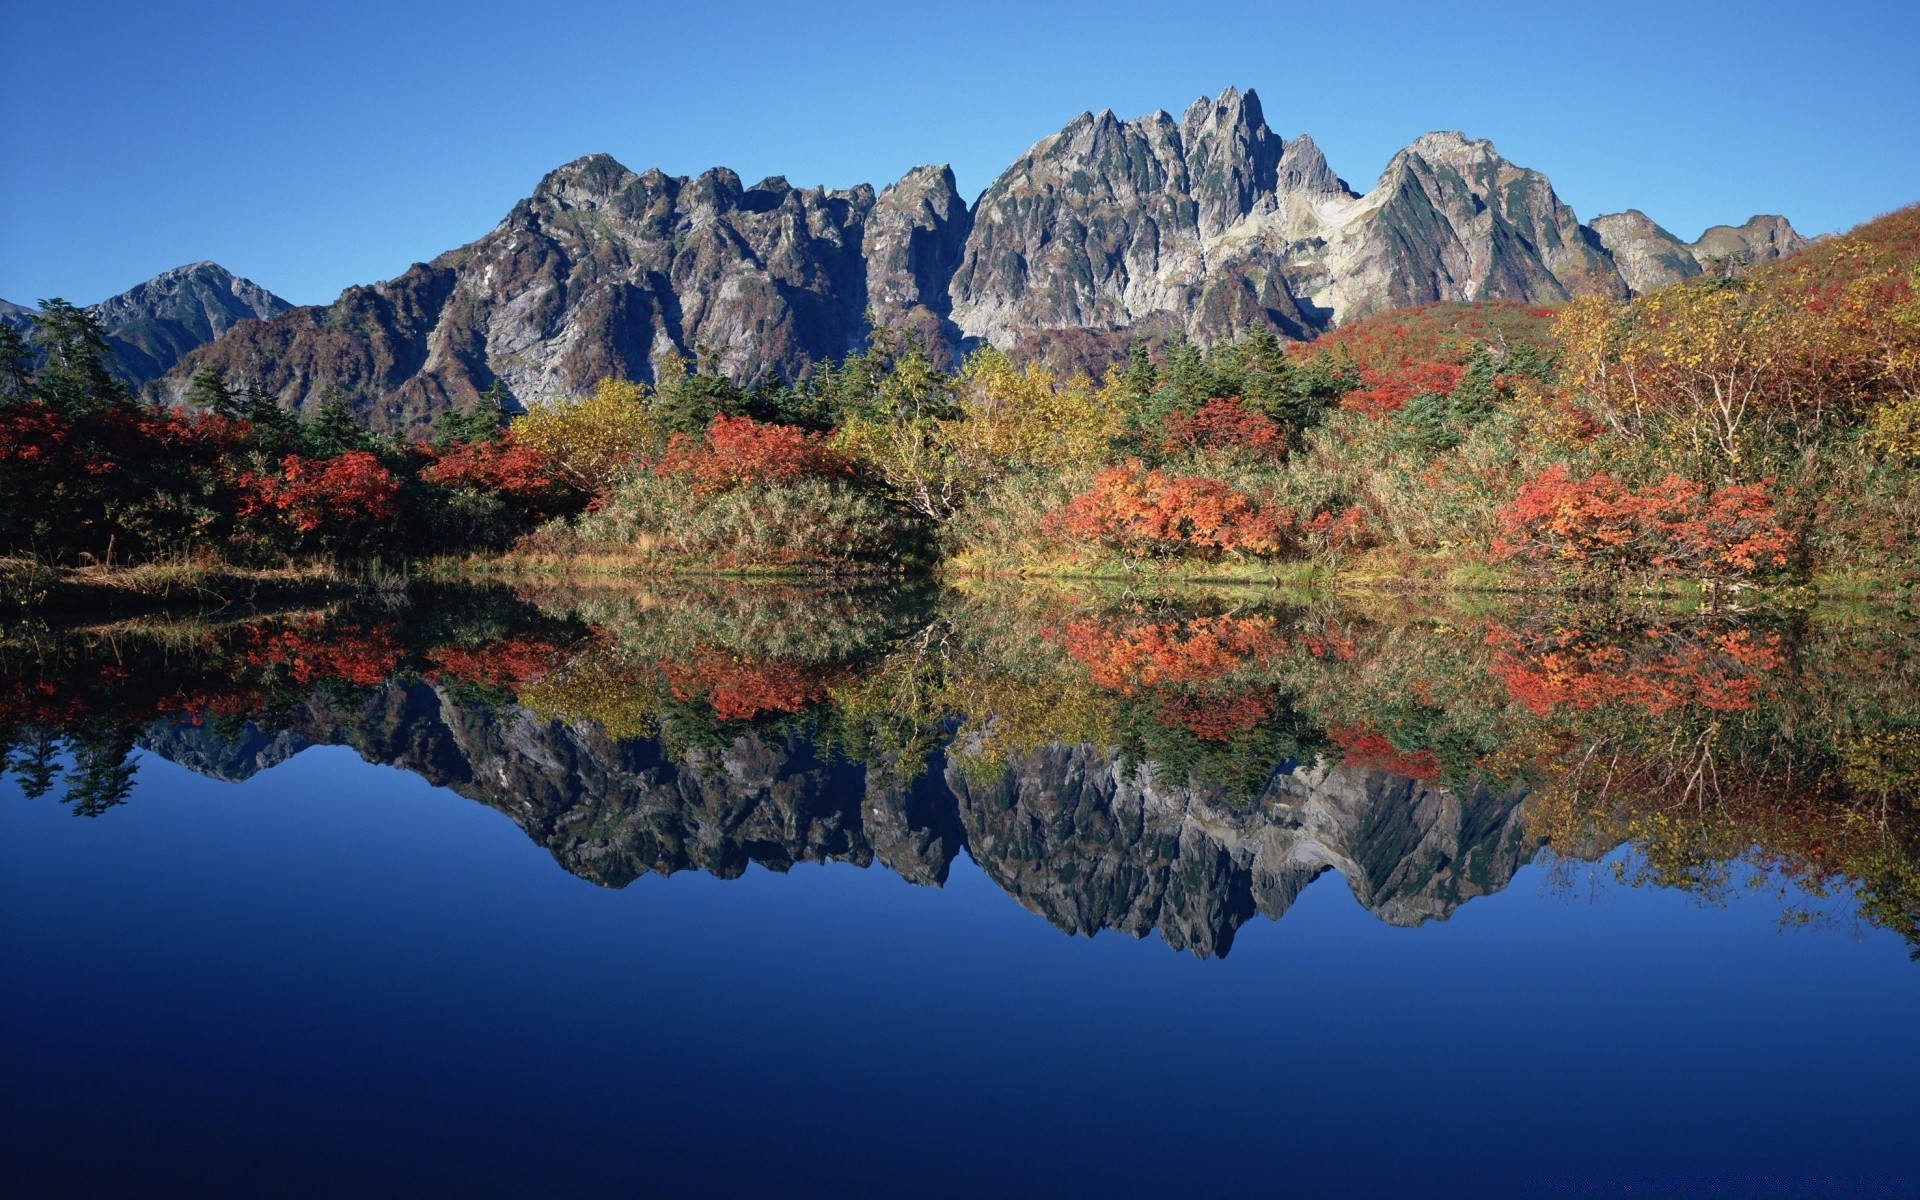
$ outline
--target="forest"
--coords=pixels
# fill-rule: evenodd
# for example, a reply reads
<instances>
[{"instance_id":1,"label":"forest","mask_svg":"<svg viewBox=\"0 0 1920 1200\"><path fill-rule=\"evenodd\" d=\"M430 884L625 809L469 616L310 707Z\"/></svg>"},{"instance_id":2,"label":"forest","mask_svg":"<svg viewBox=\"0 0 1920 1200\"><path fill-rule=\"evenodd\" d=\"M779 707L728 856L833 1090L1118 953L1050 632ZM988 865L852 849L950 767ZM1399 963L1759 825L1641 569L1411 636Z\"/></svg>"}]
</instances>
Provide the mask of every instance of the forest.
<instances>
[{"instance_id":1,"label":"forest","mask_svg":"<svg viewBox=\"0 0 1920 1200\"><path fill-rule=\"evenodd\" d=\"M196 375L186 407L152 407L113 380L104 335L87 311L49 300L31 342L0 329L0 581L15 603L57 594L61 577L147 570L187 579L315 569L339 579L400 575L766 573L1349 581L1514 590L1911 594L1920 569L1920 207L1909 207L1764 267L1734 264L1625 302L1585 296L1551 308L1491 303L1432 305L1357 321L1311 343L1285 344L1262 328L1213 346L1142 343L1098 380L979 348L946 372L911 337L876 328L865 348L804 378L742 389L715 372L706 351L671 361L652 383L606 378L590 392L524 412L500 387L414 438L368 432L340 399L303 418L209 369Z\"/></svg>"}]
</instances>

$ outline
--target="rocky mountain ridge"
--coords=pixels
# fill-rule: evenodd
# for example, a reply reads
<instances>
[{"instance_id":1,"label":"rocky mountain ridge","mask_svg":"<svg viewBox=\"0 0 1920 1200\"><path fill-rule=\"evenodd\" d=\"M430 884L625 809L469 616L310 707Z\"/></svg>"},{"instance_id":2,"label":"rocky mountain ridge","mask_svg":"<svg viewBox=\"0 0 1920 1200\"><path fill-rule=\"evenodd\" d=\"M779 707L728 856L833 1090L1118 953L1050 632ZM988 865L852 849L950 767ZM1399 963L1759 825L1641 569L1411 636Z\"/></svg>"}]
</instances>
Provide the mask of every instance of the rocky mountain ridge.
<instances>
[{"instance_id":1,"label":"rocky mountain ridge","mask_svg":"<svg viewBox=\"0 0 1920 1200\"><path fill-rule=\"evenodd\" d=\"M1805 244L1782 218L1761 217L1684 244L1636 211L1581 223L1541 173L1509 163L1489 142L1454 133L1427 133L1394 157L1371 190L1358 194L1336 175L1309 136L1283 140L1267 123L1257 94L1231 88L1174 118L1163 111L1133 120L1086 112L1027 151L968 206L946 167L920 166L887 188L801 189L776 176L749 187L724 167L691 178L632 171L603 154L557 168L488 235L376 285L351 288L331 305L300 308L236 331L194 354L155 390L177 400L193 367L208 363L300 410L337 394L381 427L418 426L501 382L525 405L546 401L613 374L650 381L670 354L698 357L740 380L795 376L861 345L873 323L912 329L945 360L979 344L1079 363L1119 353L1133 337L1181 334L1206 343L1257 323L1299 340L1369 313L1436 301L1554 302L1589 292L1620 297L1699 272L1710 258L1766 261Z\"/></svg>"},{"instance_id":2,"label":"rocky mountain ridge","mask_svg":"<svg viewBox=\"0 0 1920 1200\"><path fill-rule=\"evenodd\" d=\"M163 376L189 352L212 341L244 321L270 319L292 308L288 302L211 261L204 261L172 269L89 308L100 320L115 354L111 366L124 383L137 387ZM0 300L0 322L31 336L34 309Z\"/></svg>"}]
</instances>

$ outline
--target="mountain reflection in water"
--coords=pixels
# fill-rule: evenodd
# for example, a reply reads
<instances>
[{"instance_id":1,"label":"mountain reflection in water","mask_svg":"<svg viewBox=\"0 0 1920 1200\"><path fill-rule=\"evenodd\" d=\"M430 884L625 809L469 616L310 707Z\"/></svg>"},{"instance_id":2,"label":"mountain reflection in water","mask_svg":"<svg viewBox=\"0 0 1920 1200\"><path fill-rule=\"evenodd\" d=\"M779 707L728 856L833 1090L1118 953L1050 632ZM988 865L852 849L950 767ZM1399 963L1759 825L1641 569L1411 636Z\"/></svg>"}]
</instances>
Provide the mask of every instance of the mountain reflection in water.
<instances>
[{"instance_id":1,"label":"mountain reflection in water","mask_svg":"<svg viewBox=\"0 0 1920 1200\"><path fill-rule=\"evenodd\" d=\"M1395 601L1304 608L1233 593L1110 599L1046 590L867 590L711 583L633 590L426 590L400 606L161 621L11 635L4 644L4 763L29 796L57 795L78 814L100 817L131 798L138 746L217 780L240 781L317 744L341 744L505 813L571 873L609 887L690 868L733 879L751 863L878 862L913 883L939 886L962 849L1021 904L1071 934L1116 929L1215 957L1255 913L1276 919L1328 868L1383 922L1417 926L1504 886L1543 850L1562 867L1603 859L1626 879L1717 895L1745 881L1777 887L1795 920L1844 895L1859 918L1920 942L1920 704L1914 627L1883 614L1792 617L1579 608L1478 614Z\"/></svg>"}]
</instances>

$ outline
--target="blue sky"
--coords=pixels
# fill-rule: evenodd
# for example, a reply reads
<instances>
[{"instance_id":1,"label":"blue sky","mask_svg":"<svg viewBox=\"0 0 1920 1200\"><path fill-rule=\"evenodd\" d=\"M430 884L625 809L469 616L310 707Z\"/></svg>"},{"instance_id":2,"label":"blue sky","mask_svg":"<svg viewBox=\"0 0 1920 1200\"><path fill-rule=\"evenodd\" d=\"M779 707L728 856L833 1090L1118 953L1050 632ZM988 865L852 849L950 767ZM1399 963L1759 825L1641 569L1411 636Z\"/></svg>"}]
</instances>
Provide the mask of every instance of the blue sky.
<instances>
[{"instance_id":1,"label":"blue sky","mask_svg":"<svg viewBox=\"0 0 1920 1200\"><path fill-rule=\"evenodd\" d=\"M886 183L920 162L951 162L969 198L1026 147L1087 108L1134 116L1235 85L1259 91L1270 123L1285 137L1311 132L1340 174L1364 191L1394 151L1428 129L1460 128L1547 175L1582 218L1636 206L1684 237L1762 211L1785 212L1803 232L1834 231L1920 198L1920 4L1835 0L1820 3L1480 3L1040 4L763 3L365 3L1 3L0 296L25 304L51 295L92 303L171 266L209 257L298 303L321 302L484 234L553 166L593 150L683 175L724 163L748 181L779 173L798 184Z\"/></svg>"}]
</instances>

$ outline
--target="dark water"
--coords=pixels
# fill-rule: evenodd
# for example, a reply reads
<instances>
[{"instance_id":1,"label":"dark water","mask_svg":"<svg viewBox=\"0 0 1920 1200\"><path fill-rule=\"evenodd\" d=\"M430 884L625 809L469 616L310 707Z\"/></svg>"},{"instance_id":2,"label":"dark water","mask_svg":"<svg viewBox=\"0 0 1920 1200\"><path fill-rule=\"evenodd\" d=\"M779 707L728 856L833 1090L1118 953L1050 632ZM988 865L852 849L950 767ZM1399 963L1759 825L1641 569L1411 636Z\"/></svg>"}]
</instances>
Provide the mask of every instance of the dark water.
<instances>
[{"instance_id":1,"label":"dark water","mask_svg":"<svg viewBox=\"0 0 1920 1200\"><path fill-rule=\"evenodd\" d=\"M1658 613L1325 610L1218 597L866 596L769 590L635 595L418 596L410 608L17 631L6 643L8 777L0 782L0 1172L31 1195L1187 1195L1911 1195L1920 1184L1920 1047L1912 630L1888 614L1756 618Z\"/></svg>"}]
</instances>

